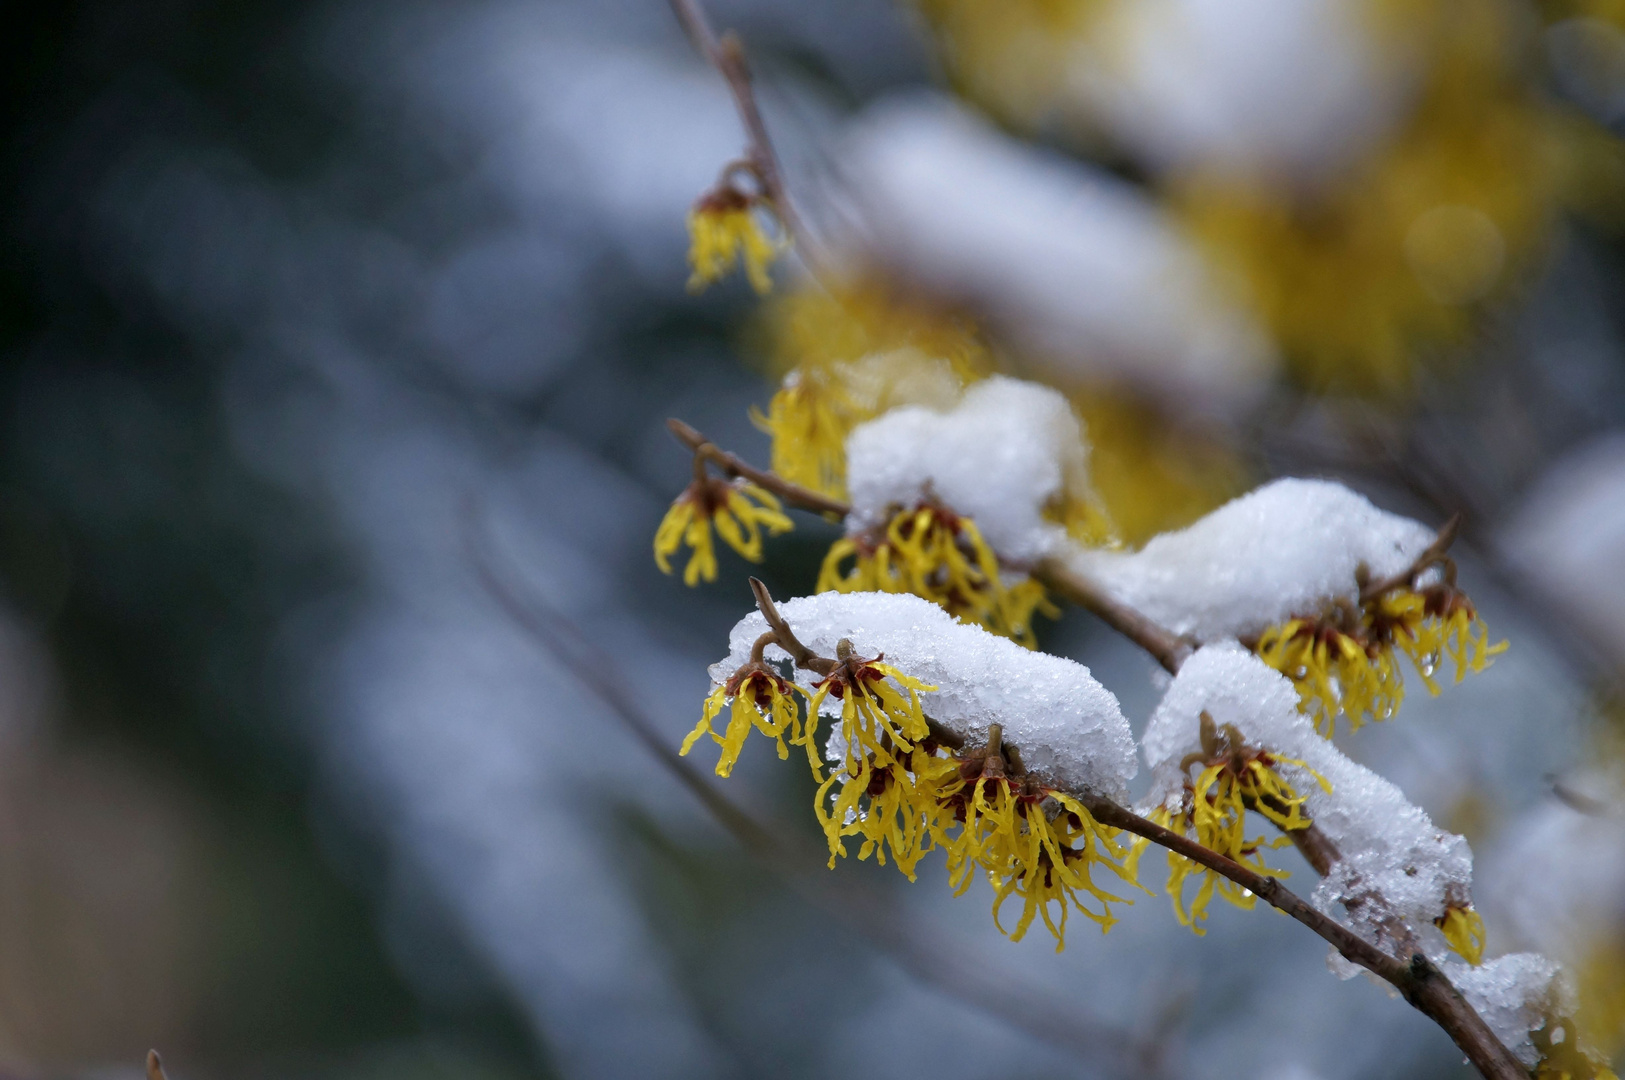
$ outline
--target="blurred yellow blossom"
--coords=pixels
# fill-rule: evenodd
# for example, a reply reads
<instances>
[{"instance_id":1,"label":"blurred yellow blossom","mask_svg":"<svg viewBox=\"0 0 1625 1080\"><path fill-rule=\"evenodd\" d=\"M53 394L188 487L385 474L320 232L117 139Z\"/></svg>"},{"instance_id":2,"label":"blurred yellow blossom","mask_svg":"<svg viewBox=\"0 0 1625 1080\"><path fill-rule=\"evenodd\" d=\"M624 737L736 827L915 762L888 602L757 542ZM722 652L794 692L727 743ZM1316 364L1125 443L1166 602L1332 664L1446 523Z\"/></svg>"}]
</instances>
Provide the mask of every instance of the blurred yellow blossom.
<instances>
[{"instance_id":1,"label":"blurred yellow blossom","mask_svg":"<svg viewBox=\"0 0 1625 1080\"><path fill-rule=\"evenodd\" d=\"M773 285L767 269L785 247L785 241L769 238L759 220L761 200L746 195L730 185L725 184L701 197L687 217L690 242L689 260L692 272L687 286L691 292L698 292L726 276L736 263L742 262L751 285L760 294L767 294Z\"/></svg>"}]
</instances>

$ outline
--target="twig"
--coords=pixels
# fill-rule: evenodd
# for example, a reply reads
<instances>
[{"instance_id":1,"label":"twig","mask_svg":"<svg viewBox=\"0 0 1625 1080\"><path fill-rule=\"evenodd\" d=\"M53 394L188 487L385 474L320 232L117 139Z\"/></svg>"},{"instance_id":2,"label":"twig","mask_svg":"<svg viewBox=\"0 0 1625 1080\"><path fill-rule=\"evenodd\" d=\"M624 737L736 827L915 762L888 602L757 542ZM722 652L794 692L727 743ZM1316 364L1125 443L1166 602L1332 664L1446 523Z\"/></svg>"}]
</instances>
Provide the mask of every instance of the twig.
<instances>
[{"instance_id":1,"label":"twig","mask_svg":"<svg viewBox=\"0 0 1625 1080\"><path fill-rule=\"evenodd\" d=\"M798 639L780 614L765 584L755 577L749 577L749 583L757 605L778 644L791 656L793 662L799 667L807 668L815 659L820 659Z\"/></svg>"},{"instance_id":2,"label":"twig","mask_svg":"<svg viewBox=\"0 0 1625 1080\"><path fill-rule=\"evenodd\" d=\"M1103 797L1084 793L1075 795L1100 823L1139 835L1220 874L1258 896L1302 924L1331 944L1344 958L1376 974L1395 987L1409 1003L1429 1017L1443 1029L1487 1080L1528 1080L1529 1073L1494 1034L1450 981L1420 951L1412 954L1408 963L1397 960L1307 904L1274 878L1264 876L1180 834L1144 818Z\"/></svg>"},{"instance_id":3,"label":"twig","mask_svg":"<svg viewBox=\"0 0 1625 1080\"><path fill-rule=\"evenodd\" d=\"M1134 609L1111 596L1097 583L1078 573L1058 559L1050 558L1041 563L1032 576L1045 587L1090 612L1145 650L1171 674L1175 674L1194 649L1192 645Z\"/></svg>"},{"instance_id":4,"label":"twig","mask_svg":"<svg viewBox=\"0 0 1625 1080\"><path fill-rule=\"evenodd\" d=\"M812 906L867 939L870 945L923 984L1053 1046L1086 1057L1117 1076L1159 1074L1160 1048L1067 1007L1060 996L1003 972L995 961L981 956L913 913L904 916L889 897L852 879L831 877L824 869L822 856L783 830L771 830L721 792L687 760L672 750L660 729L629 694L616 661L593 645L582 631L535 594L522 599L498 569L481 533L477 508L471 500L464 505L464 542L467 556L483 588L510 619L600 698L643 746L754 857Z\"/></svg>"},{"instance_id":5,"label":"twig","mask_svg":"<svg viewBox=\"0 0 1625 1080\"><path fill-rule=\"evenodd\" d=\"M770 471L757 468L736 455L719 448L693 427L679 419L672 418L667 421L669 431L697 456L715 464L730 476L741 477L774 494L787 503L812 512L843 517L850 513L850 505L791 482Z\"/></svg>"},{"instance_id":6,"label":"twig","mask_svg":"<svg viewBox=\"0 0 1625 1080\"><path fill-rule=\"evenodd\" d=\"M778 159L755 98L750 71L739 38L730 31L719 38L712 28L699 0L670 0L673 11L691 41L702 55L725 78L747 137L749 163L778 216L803 258L820 278L818 268L826 263L789 196Z\"/></svg>"},{"instance_id":7,"label":"twig","mask_svg":"<svg viewBox=\"0 0 1625 1080\"><path fill-rule=\"evenodd\" d=\"M1405 569L1387 578L1374 582L1365 583L1361 589L1360 598L1362 603L1377 599L1394 589L1411 585L1419 574L1435 564L1447 559L1446 553L1458 534L1463 517L1459 512L1452 515L1440 529L1433 542Z\"/></svg>"}]
</instances>

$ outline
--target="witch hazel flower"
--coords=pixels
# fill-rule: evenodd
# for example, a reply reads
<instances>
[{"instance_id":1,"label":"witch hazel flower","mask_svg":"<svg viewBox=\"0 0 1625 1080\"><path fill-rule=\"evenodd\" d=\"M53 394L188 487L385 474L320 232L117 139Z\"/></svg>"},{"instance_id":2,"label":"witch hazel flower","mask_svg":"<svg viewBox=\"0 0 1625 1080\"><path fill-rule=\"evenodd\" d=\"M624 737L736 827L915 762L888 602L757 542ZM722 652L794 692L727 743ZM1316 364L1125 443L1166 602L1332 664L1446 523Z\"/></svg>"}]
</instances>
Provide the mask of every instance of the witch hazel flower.
<instances>
[{"instance_id":1,"label":"witch hazel flower","mask_svg":"<svg viewBox=\"0 0 1625 1080\"><path fill-rule=\"evenodd\" d=\"M1065 557L1075 570L1100 583L1110 595L1176 633L1199 643L1238 639L1295 683L1303 710L1328 737L1339 715L1352 727L1393 716L1403 700L1405 681L1399 658L1404 655L1432 694L1441 690L1433 676L1445 656L1454 660L1456 680L1484 669L1507 644L1492 645L1472 603L1457 586L1455 564L1446 553L1454 526L1438 534L1417 522L1378 509L1360 494L1331 481L1284 479L1266 485L1219 508L1187 528L1155 537L1137 552L1077 549Z\"/></svg>"},{"instance_id":2,"label":"witch hazel flower","mask_svg":"<svg viewBox=\"0 0 1625 1080\"><path fill-rule=\"evenodd\" d=\"M1316 906L1378 946L1408 955L1419 946L1442 957L1448 945L1472 959L1482 958L1481 924L1476 941L1462 929L1477 917L1471 910L1472 856L1465 839L1438 828L1392 784L1346 757L1333 743L1321 737L1298 707L1298 694L1289 680L1236 642L1221 642L1200 648L1181 666L1149 723L1141 746L1154 778L1147 809L1168 819L1196 820L1188 766L1217 749L1268 762L1277 779L1254 788L1250 810L1293 831L1315 828L1323 851L1334 854L1312 896ZM1213 733L1223 733L1226 746L1204 746Z\"/></svg>"},{"instance_id":3,"label":"witch hazel flower","mask_svg":"<svg viewBox=\"0 0 1625 1080\"><path fill-rule=\"evenodd\" d=\"M845 536L831 548L819 577L819 590L909 592L941 605L951 613L1030 646L1035 644L1031 622L1035 611L1056 612L1028 571L1065 541L1068 521L1085 520L1077 506L1097 503L1087 481L1087 446L1079 423L1063 395L1037 384L996 376L972 385L954 407L943 412L924 406L901 406L855 428L845 443L851 507Z\"/></svg>"}]
</instances>

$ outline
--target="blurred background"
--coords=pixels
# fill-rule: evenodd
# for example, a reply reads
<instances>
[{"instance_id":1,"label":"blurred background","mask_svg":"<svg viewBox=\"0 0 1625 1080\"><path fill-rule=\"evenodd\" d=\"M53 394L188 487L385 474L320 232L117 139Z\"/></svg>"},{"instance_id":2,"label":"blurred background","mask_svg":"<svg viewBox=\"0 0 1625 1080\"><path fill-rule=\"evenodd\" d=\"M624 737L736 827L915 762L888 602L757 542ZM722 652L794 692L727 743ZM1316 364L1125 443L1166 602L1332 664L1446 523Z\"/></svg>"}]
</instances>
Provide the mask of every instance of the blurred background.
<instances>
[{"instance_id":1,"label":"blurred background","mask_svg":"<svg viewBox=\"0 0 1625 1080\"><path fill-rule=\"evenodd\" d=\"M759 462L767 443L746 418L806 351L885 338L885 326L975 322L1000 367L1062 387L1090 425L1096 485L1131 543L1178 525L1272 475L1327 475L1431 524L1463 512L1462 580L1509 651L1489 672L1430 700L1416 683L1403 715L1343 744L1474 846L1491 954L1535 947L1570 965L1587 1036L1613 1055L1625 1048L1625 707L1613 689L1625 662L1625 4L1600 0L718 0L711 16L745 40L794 191L853 286L838 313L788 264L765 306L739 281L688 296L684 212L744 145L728 97L658 0L84 0L8 13L0 298L0 1069L7 1077L136 1077L148 1046L160 1047L176 1080L200 1077L1200 1076L1293 1079L1465 1076L1445 1036L1376 986L1327 974L1320 944L1274 913L1218 910L1204 939L1178 927L1163 896L1143 897L1105 939L1077 920L1066 952L997 934L982 890L953 901L933 865L917 884L848 860L813 894L742 848L592 692L622 686L673 747L691 726L729 628L750 606L744 564L726 553L717 585L690 591L653 567L650 536L690 466L662 425L675 414ZM1087 662L1141 730L1158 694L1150 662L1080 612L1040 629L1042 647ZM755 749L727 788L777 837L817 841L805 776ZM564 613L605 658L564 660L508 616L470 563L470 536L516 592ZM809 591L834 527L802 517L760 571L779 596Z\"/></svg>"}]
</instances>

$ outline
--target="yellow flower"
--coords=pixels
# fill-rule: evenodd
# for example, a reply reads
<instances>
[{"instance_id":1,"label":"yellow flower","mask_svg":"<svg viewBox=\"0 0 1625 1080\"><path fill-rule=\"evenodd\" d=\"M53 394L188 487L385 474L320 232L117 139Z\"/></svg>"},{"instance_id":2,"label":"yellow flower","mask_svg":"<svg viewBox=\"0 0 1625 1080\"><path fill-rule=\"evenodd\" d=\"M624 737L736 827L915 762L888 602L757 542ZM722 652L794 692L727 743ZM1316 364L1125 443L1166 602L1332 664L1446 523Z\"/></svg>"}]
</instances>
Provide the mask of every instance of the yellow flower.
<instances>
[{"instance_id":1,"label":"yellow flower","mask_svg":"<svg viewBox=\"0 0 1625 1080\"><path fill-rule=\"evenodd\" d=\"M860 418L868 419L829 371L792 372L770 402L766 415L753 409L752 421L771 438L770 462L774 472L789 481L836 498L845 495L845 438Z\"/></svg>"},{"instance_id":2,"label":"yellow flower","mask_svg":"<svg viewBox=\"0 0 1625 1080\"><path fill-rule=\"evenodd\" d=\"M875 853L878 863L885 865L888 849L902 874L915 881L917 862L933 847L934 827L943 812L940 796L943 784L957 774L957 762L943 755L927 740L888 762L864 753L854 773L850 764L832 774L819 789L817 814L831 844L832 858L846 853L840 837L860 836L864 839L858 855L860 861ZM830 789L839 781L845 782L830 801Z\"/></svg>"},{"instance_id":3,"label":"yellow flower","mask_svg":"<svg viewBox=\"0 0 1625 1080\"><path fill-rule=\"evenodd\" d=\"M901 294L878 277L859 276L844 282L811 284L766 304L755 336L770 373L783 380L766 413L753 412L753 420L772 437L771 463L776 474L838 499L845 496L845 439L854 427L901 403L951 407L965 385L987 375L992 369L991 354L972 323L960 315Z\"/></svg>"},{"instance_id":4,"label":"yellow flower","mask_svg":"<svg viewBox=\"0 0 1625 1080\"><path fill-rule=\"evenodd\" d=\"M1029 578L1007 587L1001 582L996 558L972 520L931 502L894 515L879 538L844 536L833 544L822 565L817 591L913 593L945 608L949 613L1030 647L1037 645L1031 623L1035 611L1058 615L1041 585Z\"/></svg>"},{"instance_id":5,"label":"yellow flower","mask_svg":"<svg viewBox=\"0 0 1625 1080\"><path fill-rule=\"evenodd\" d=\"M1121 865L1126 852L1115 843L1116 830L1098 824L1083 805L1070 796L1037 782L1031 775L1006 776L1003 768L986 768L993 755L981 760L971 759L961 766L940 797L955 816L938 818L938 842L946 848L950 883L956 895L963 895L979 869L986 876L994 892L993 914L996 925L1014 941L1020 941L1036 918L1041 917L1062 951L1069 910L1075 908L1106 931L1116 922L1108 904L1131 902L1101 889L1090 880L1093 867L1102 865L1122 879L1134 884L1133 872ZM1004 930L999 911L1012 894L1022 899L1022 912L1013 930ZM1085 904L1084 893L1100 902L1098 912Z\"/></svg>"},{"instance_id":6,"label":"yellow flower","mask_svg":"<svg viewBox=\"0 0 1625 1080\"><path fill-rule=\"evenodd\" d=\"M929 749L919 752L931 733L918 699L918 692L936 689L881 662L881 657L866 659L853 656L846 642L838 666L817 685L809 706L809 733L815 724L819 708L829 696L841 702L839 733L844 749L842 763L821 785L815 798L815 812L830 844L830 865L847 853L841 837L860 834L866 838L859 858L875 851L884 863L883 843L889 845L900 868L911 877L927 837L914 817L931 811L935 799L921 799L918 777L932 774ZM827 808L835 783L846 781ZM813 760L815 779L820 775L817 763Z\"/></svg>"},{"instance_id":7,"label":"yellow flower","mask_svg":"<svg viewBox=\"0 0 1625 1080\"><path fill-rule=\"evenodd\" d=\"M1448 906L1444 914L1435 921L1452 949L1472 966L1480 966L1487 938L1482 917L1472 906L1458 906L1453 904Z\"/></svg>"},{"instance_id":8,"label":"yellow flower","mask_svg":"<svg viewBox=\"0 0 1625 1080\"><path fill-rule=\"evenodd\" d=\"M730 775L748 735L753 728L776 740L780 759L787 759L786 732L792 744L808 744L811 758L810 740L817 721L811 718L804 731L794 694L801 690L757 660L743 666L723 684L716 687L706 698L700 722L684 740L679 753L685 757L701 737L707 735L722 748L715 772L723 778ZM723 734L717 735L711 723L730 701L732 706L729 722Z\"/></svg>"},{"instance_id":9,"label":"yellow flower","mask_svg":"<svg viewBox=\"0 0 1625 1080\"><path fill-rule=\"evenodd\" d=\"M717 564L711 532L712 526L735 551L753 563L763 559L762 531L774 536L790 530L794 525L782 511L779 501L767 491L742 480L730 482L701 475L671 504L654 537L655 561L663 573L671 574L670 557L685 544L693 551L683 573L685 584L693 586L700 580L715 581Z\"/></svg>"},{"instance_id":10,"label":"yellow flower","mask_svg":"<svg viewBox=\"0 0 1625 1080\"><path fill-rule=\"evenodd\" d=\"M1431 693L1437 695L1440 689L1432 677L1442 658L1447 656L1454 661L1456 683L1462 682L1468 672L1481 673L1494 657L1509 648L1506 641L1489 646L1487 628L1466 596L1445 584L1418 591L1407 589L1392 590L1379 598L1372 619L1380 634L1409 656Z\"/></svg>"},{"instance_id":11,"label":"yellow flower","mask_svg":"<svg viewBox=\"0 0 1625 1080\"><path fill-rule=\"evenodd\" d=\"M1264 875L1286 877L1288 872L1268 868L1260 851L1265 847L1280 847L1292 842L1285 835L1268 842L1262 837L1247 838L1245 828L1247 811L1258 813L1284 831L1306 829L1312 822L1301 811L1306 800L1277 772L1277 765L1288 764L1305 770L1328 794L1332 790L1327 781L1303 762L1246 746L1239 732L1231 725L1215 726L1207 712L1201 715L1202 752L1188 756L1182 764L1187 769L1195 763L1204 766L1194 783L1187 782L1181 811L1159 806L1150 819L1177 832L1192 835L1198 843ZM1170 850L1168 857L1170 876L1167 886L1178 920L1201 936L1208 906L1215 892L1238 908L1251 909L1256 901L1254 893ZM1202 874L1202 882L1188 909L1184 903L1184 883L1191 874ZM1146 842L1136 841L1135 864Z\"/></svg>"},{"instance_id":12,"label":"yellow flower","mask_svg":"<svg viewBox=\"0 0 1625 1080\"><path fill-rule=\"evenodd\" d=\"M1358 729L1366 716L1380 721L1394 715L1403 699L1405 685L1397 654L1407 655L1432 695L1441 691L1433 676L1442 657L1454 659L1457 683L1469 672L1480 672L1509 645L1505 642L1489 645L1486 628L1470 601L1448 581L1420 589L1396 588L1368 602L1357 611L1345 601L1332 605L1317 618L1297 618L1265 631L1254 648L1264 662L1294 680L1300 695L1300 709L1313 715L1318 731L1330 738L1337 714L1347 715L1352 729Z\"/></svg>"},{"instance_id":13,"label":"yellow flower","mask_svg":"<svg viewBox=\"0 0 1625 1080\"><path fill-rule=\"evenodd\" d=\"M1330 738L1338 713L1346 713L1352 729L1358 729L1367 715L1379 721L1394 715L1403 699L1404 683L1392 649L1372 645L1328 620L1294 619L1268 630L1260 637L1255 652L1267 664L1293 680L1300 694L1300 710L1312 714L1318 732Z\"/></svg>"},{"instance_id":14,"label":"yellow flower","mask_svg":"<svg viewBox=\"0 0 1625 1080\"><path fill-rule=\"evenodd\" d=\"M763 232L757 216L758 207L766 205L761 199L747 196L726 183L702 198L689 213L687 220L690 242L689 260L692 272L687 286L691 292L698 292L726 276L736 263L742 261L752 287L760 294L767 294L773 286L767 269L787 244L771 239Z\"/></svg>"}]
</instances>

